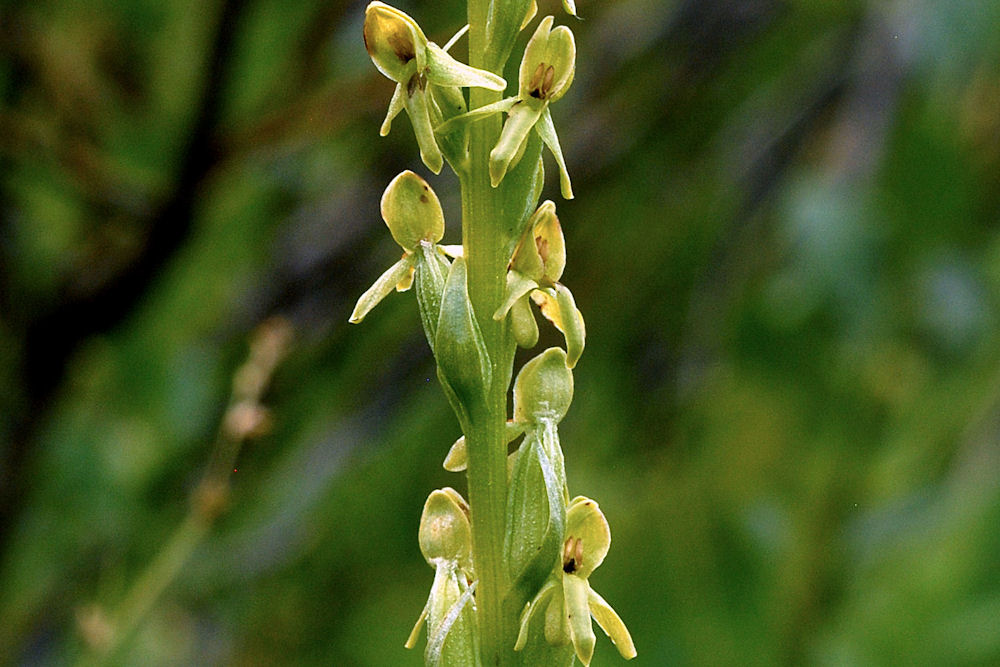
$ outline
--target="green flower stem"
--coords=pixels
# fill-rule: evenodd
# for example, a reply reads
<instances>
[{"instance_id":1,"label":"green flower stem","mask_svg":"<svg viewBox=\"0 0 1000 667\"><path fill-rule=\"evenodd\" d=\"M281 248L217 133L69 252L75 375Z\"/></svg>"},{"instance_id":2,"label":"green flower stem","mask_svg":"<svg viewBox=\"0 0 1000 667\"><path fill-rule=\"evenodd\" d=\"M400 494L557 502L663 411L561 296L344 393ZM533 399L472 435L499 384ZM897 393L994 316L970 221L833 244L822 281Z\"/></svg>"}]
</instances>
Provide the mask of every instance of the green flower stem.
<instances>
[{"instance_id":1,"label":"green flower stem","mask_svg":"<svg viewBox=\"0 0 1000 667\"><path fill-rule=\"evenodd\" d=\"M506 255L507 239L503 238L499 189L491 188L489 170L489 152L496 143L501 129L501 115L497 115L470 126L470 159L461 179L463 212L463 245L468 268L468 287L471 301L493 366L492 385L489 389L485 409L473 415L470 433L466 434L468 457L468 488L472 522L474 561L479 582L476 593L483 665L511 665L515 658L512 648L517 635L517 618L504 609L503 598L509 586L509 577L502 559L505 529L507 447L506 443L507 391L510 381L514 344L505 323L493 320L492 315L502 303L508 260ZM470 66L486 69L491 58L485 32L489 0L469 0L468 7ZM501 93L473 87L470 91L470 109L499 101Z\"/></svg>"}]
</instances>

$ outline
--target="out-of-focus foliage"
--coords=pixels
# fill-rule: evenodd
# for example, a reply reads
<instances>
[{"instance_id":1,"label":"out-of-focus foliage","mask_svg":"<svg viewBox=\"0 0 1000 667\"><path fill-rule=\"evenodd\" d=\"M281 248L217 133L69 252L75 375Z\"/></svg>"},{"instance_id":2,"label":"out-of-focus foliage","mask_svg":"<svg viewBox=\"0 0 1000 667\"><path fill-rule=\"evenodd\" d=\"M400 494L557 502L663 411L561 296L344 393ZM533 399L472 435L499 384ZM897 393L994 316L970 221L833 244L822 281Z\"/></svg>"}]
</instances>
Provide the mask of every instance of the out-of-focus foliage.
<instances>
[{"instance_id":1,"label":"out-of-focus foliage","mask_svg":"<svg viewBox=\"0 0 1000 667\"><path fill-rule=\"evenodd\" d=\"M613 547L593 583L628 623L644 665L830 664L835 665L1000 663L1000 69L1000 4L991 0L580 0L577 80L554 114L578 198L558 205L568 249L567 278L588 321L587 352L576 370L577 400L561 426L572 492L598 499L613 528ZM127 664L261 664L416 665L422 657L402 647L433 578L416 545L420 510L430 489L464 482L439 466L459 430L436 382L411 295L392 295L357 328L346 324L354 299L399 254L379 219L379 194L397 171L421 168L406 119L384 140L376 132L393 87L371 67L360 38L364 2L249 0L11 1L0 9L0 661L56 665L83 659L136 580L182 521L208 456L251 331L268 316L282 316L295 327L296 340L264 400L274 412L271 433L246 444L236 466L230 508L167 588L118 657ZM462 25L464 2L401 2L439 44ZM450 225L443 242L459 243L457 187L445 176L433 180ZM614 650L602 642L594 664L618 664ZM561 339L543 327L543 347ZM550 161L548 193L559 187Z\"/></svg>"}]
</instances>

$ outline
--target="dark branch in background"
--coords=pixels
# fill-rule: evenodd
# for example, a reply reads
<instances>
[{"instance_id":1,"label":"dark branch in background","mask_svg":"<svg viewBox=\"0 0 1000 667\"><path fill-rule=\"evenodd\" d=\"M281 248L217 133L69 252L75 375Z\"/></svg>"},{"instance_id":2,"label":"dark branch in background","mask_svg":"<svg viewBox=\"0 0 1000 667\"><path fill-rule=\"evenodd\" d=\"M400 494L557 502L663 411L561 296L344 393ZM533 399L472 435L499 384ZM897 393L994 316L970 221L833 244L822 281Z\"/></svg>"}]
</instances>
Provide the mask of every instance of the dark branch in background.
<instances>
[{"instance_id":1,"label":"dark branch in background","mask_svg":"<svg viewBox=\"0 0 1000 667\"><path fill-rule=\"evenodd\" d=\"M27 324L22 368L26 395L20 421L15 424L0 479L0 554L5 550L25 495L27 480L22 471L28 459L36 427L43 418L52 397L62 381L67 363L82 342L92 335L109 330L126 318L141 300L161 271L189 236L199 187L219 159L214 139L221 109L221 97L245 0L222 0L215 32L206 54L206 71L196 103L197 112L185 141L172 191L148 221L144 245L130 264L98 291L83 295L68 292L56 307Z\"/></svg>"}]
</instances>

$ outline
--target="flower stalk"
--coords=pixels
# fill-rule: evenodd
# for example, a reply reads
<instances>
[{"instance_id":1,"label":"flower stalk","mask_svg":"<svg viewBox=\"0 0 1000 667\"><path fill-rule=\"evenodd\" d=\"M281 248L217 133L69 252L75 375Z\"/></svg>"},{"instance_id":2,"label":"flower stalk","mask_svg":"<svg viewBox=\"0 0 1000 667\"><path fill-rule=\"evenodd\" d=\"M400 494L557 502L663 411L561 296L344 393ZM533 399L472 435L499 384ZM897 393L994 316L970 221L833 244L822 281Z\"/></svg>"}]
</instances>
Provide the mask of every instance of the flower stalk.
<instances>
[{"instance_id":1,"label":"flower stalk","mask_svg":"<svg viewBox=\"0 0 1000 667\"><path fill-rule=\"evenodd\" d=\"M576 658L588 665L594 650L591 614L608 630L624 658L636 655L628 632L611 608L590 589L586 578L607 551L611 538L595 502L587 500L589 530L568 532L578 521L580 498L571 503L557 426L573 399L572 371L584 349L584 323L569 289L559 282L566 262L566 248L554 201L540 202L544 180L543 145L554 155L563 198L574 196L549 108L573 83L576 49L571 30L542 17L521 57L516 94L504 98L508 84L501 76L519 33L534 21L535 0L468 0L469 64L460 63L430 40L412 17L382 2L371 2L366 11L363 40L376 68L397 83L381 133L387 133L395 116L406 110L423 164L436 175L447 162L459 178L462 197L462 246L441 246L444 227L440 204L430 184L410 170L393 179L382 198L382 216L404 254L359 300L350 320L358 323L390 292L415 289L423 327L436 360L439 380L463 432L445 459L446 470L466 472L468 503L451 487L430 494L420 525L421 549L436 573L428 602L406 644L413 648L422 625L428 628L427 665L571 665ZM549 348L522 367L514 384L514 418L507 411L516 347L532 348L539 340L531 302L565 335L566 349ZM566 553L585 555L595 564L584 573L566 570ZM575 3L564 0L566 12L575 16ZM522 440L510 453L510 442Z\"/></svg>"}]
</instances>

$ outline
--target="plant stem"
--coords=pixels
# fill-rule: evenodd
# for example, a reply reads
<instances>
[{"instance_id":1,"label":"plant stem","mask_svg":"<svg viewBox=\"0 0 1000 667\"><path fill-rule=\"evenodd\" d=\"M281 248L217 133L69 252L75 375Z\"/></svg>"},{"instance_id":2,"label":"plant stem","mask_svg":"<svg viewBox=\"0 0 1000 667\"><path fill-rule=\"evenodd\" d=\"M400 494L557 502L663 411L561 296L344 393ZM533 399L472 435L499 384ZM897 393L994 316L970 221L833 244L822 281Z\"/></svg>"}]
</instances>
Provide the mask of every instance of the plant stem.
<instances>
[{"instance_id":1,"label":"plant stem","mask_svg":"<svg viewBox=\"0 0 1000 667\"><path fill-rule=\"evenodd\" d=\"M488 168L490 151L500 135L501 118L497 116L472 124L470 130L470 157L468 170L462 175L463 243L468 270L469 296L492 363L492 385L489 389L485 409L471 416L471 432L466 434L468 453L468 481L473 537L474 562L479 583L476 594L483 665L512 664L517 619L506 617L503 602L509 583L503 559L507 486L505 427L507 412L507 391L511 373L513 346L505 323L493 321L492 314L500 304L503 296L507 263L498 191L491 187ZM488 48L485 31L489 0L469 0L468 7L470 65L486 69ZM500 99L500 93L472 87L469 108L477 108Z\"/></svg>"}]
</instances>

